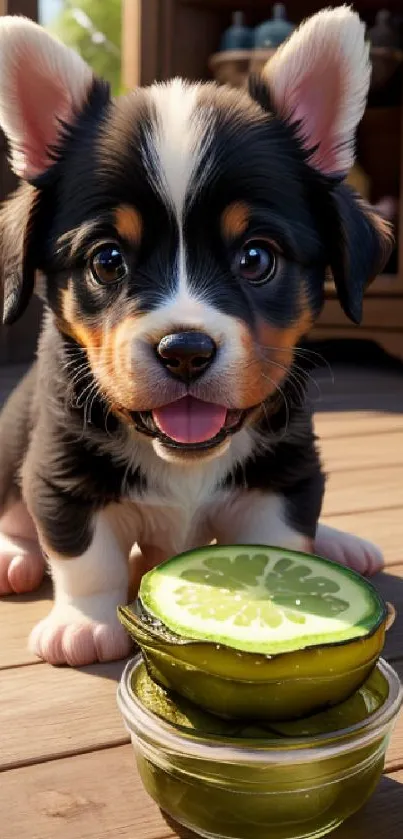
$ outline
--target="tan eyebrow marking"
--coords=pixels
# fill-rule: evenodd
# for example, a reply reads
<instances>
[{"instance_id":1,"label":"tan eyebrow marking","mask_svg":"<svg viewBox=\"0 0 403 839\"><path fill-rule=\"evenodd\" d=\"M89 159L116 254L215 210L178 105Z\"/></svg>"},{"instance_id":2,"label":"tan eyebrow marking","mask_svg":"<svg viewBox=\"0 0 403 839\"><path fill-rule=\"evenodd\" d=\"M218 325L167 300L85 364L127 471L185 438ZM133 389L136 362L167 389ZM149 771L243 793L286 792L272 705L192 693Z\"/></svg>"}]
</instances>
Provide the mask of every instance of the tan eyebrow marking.
<instances>
[{"instance_id":1,"label":"tan eyebrow marking","mask_svg":"<svg viewBox=\"0 0 403 839\"><path fill-rule=\"evenodd\" d=\"M113 219L116 230L122 239L135 246L138 247L140 243L143 229L143 222L140 214L135 208L128 205L121 205L115 209ZM107 219L98 218L87 221L62 235L57 242L57 247L61 250L67 247L72 258L83 248L89 238L95 237L99 238L100 234L100 224Z\"/></svg>"},{"instance_id":2,"label":"tan eyebrow marking","mask_svg":"<svg viewBox=\"0 0 403 839\"><path fill-rule=\"evenodd\" d=\"M228 205L221 215L221 227L224 238L231 240L237 238L243 234L247 229L250 217L250 212L248 206L243 202L233 202L232 204Z\"/></svg>"},{"instance_id":3,"label":"tan eyebrow marking","mask_svg":"<svg viewBox=\"0 0 403 839\"><path fill-rule=\"evenodd\" d=\"M138 247L140 243L143 230L143 223L141 215L135 208L128 205L121 205L115 209L115 227L122 239L126 240L128 243Z\"/></svg>"}]
</instances>

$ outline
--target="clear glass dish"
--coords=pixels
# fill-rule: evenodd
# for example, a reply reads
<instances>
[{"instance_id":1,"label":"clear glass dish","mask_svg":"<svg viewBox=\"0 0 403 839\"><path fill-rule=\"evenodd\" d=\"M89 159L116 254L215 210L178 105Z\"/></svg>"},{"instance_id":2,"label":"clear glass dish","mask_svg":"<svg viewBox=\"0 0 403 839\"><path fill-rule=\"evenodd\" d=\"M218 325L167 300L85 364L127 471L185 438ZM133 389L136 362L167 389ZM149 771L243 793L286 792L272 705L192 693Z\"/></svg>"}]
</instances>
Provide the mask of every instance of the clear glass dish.
<instances>
[{"instance_id":1,"label":"clear glass dish","mask_svg":"<svg viewBox=\"0 0 403 839\"><path fill-rule=\"evenodd\" d=\"M140 655L126 665L118 690L118 704L131 737L141 779L147 791L165 813L175 821L207 839L312 839L326 835L362 807L373 792L382 773L387 745L403 698L403 691L398 676L390 665L380 659L378 669L384 678L387 696L381 707L366 719L348 727L324 734L293 738L275 735L269 739L238 739L221 735L208 735L170 723L145 708L132 689L133 677L144 664Z\"/></svg>"}]
</instances>

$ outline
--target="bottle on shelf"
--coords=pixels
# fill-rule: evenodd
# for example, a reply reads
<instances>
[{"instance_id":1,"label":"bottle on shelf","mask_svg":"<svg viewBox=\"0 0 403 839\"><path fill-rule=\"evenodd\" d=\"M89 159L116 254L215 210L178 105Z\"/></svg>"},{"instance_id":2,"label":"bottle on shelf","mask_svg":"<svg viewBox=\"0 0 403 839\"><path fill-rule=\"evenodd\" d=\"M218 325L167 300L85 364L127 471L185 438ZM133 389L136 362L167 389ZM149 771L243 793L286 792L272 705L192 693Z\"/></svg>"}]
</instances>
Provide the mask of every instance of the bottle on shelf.
<instances>
[{"instance_id":1,"label":"bottle on shelf","mask_svg":"<svg viewBox=\"0 0 403 839\"><path fill-rule=\"evenodd\" d=\"M295 28L295 25L288 20L287 15L286 8L283 3L275 3L272 9L272 18L263 22L255 28L254 46L258 49L272 49L281 45L288 37Z\"/></svg>"},{"instance_id":2,"label":"bottle on shelf","mask_svg":"<svg viewBox=\"0 0 403 839\"><path fill-rule=\"evenodd\" d=\"M220 46L220 51L239 50L247 50L252 49L254 37L253 29L246 26L245 21L245 14L241 11L235 11L232 16L232 25L223 33Z\"/></svg>"},{"instance_id":3,"label":"bottle on shelf","mask_svg":"<svg viewBox=\"0 0 403 839\"><path fill-rule=\"evenodd\" d=\"M398 48L400 44L399 29L393 25L393 20L390 11L386 9L381 9L376 13L375 23L373 27L368 30L368 35L373 47L394 48Z\"/></svg>"}]
</instances>

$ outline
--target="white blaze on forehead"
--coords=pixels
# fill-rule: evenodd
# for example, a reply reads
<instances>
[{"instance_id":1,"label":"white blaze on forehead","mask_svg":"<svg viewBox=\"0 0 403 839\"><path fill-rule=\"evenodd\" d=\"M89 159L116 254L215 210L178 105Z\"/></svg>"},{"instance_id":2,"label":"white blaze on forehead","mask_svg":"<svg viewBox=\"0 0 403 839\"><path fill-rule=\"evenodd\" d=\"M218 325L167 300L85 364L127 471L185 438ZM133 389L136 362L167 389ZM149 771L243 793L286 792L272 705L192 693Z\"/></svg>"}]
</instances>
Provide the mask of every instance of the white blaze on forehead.
<instances>
[{"instance_id":1,"label":"white blaze on forehead","mask_svg":"<svg viewBox=\"0 0 403 839\"><path fill-rule=\"evenodd\" d=\"M154 148L150 149L158 181L157 186L163 198L173 209L179 222L181 222L186 198L199 161L208 141L207 125L197 108L199 85L187 84L178 78L167 84L156 84L150 88L150 93L156 112L150 140Z\"/></svg>"}]
</instances>

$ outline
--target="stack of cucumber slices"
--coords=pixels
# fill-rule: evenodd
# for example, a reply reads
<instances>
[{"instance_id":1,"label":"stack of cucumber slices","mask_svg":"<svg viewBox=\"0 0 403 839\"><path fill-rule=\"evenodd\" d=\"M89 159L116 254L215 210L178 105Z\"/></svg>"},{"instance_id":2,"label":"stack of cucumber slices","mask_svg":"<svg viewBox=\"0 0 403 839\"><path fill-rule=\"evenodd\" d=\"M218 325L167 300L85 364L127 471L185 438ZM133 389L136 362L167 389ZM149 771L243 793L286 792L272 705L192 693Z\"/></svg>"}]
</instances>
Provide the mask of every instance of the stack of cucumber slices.
<instances>
[{"instance_id":1,"label":"stack of cucumber slices","mask_svg":"<svg viewBox=\"0 0 403 839\"><path fill-rule=\"evenodd\" d=\"M322 558L264 546L239 546L211 546L179 555L144 575L136 603L118 610L120 620L142 651L147 671L147 695L151 696L153 683L174 701L185 701L197 710L223 718L254 724L258 721L282 724L314 715L345 702L359 691L374 670L383 648L388 608L371 584L352 571Z\"/></svg>"}]
</instances>

